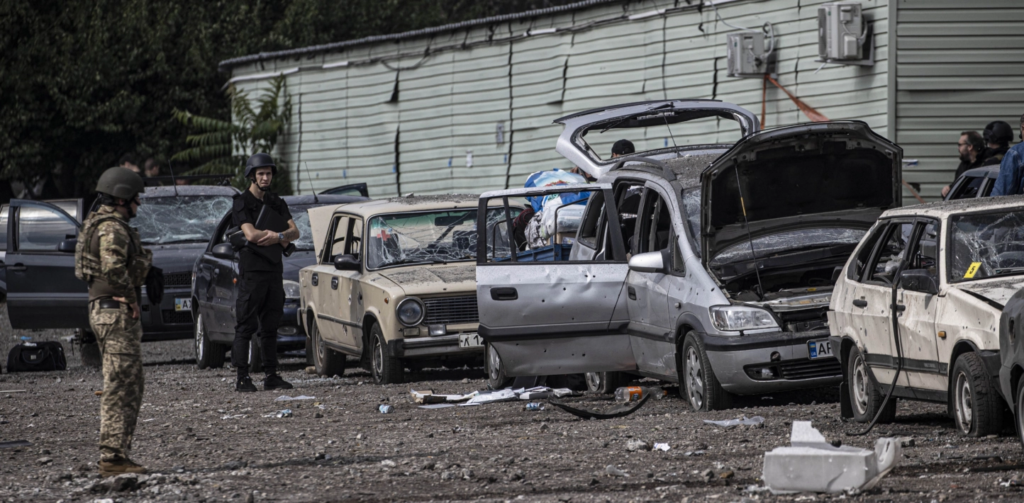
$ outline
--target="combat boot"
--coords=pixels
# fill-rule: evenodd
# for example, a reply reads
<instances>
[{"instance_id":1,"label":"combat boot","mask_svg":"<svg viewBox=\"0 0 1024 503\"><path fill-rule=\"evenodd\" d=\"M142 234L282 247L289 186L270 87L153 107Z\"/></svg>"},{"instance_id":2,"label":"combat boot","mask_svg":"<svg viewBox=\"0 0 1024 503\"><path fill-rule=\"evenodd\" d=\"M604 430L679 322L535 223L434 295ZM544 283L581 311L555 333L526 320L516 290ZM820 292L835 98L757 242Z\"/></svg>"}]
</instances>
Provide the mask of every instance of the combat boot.
<instances>
[{"instance_id":1,"label":"combat boot","mask_svg":"<svg viewBox=\"0 0 1024 503\"><path fill-rule=\"evenodd\" d=\"M293 386L275 373L266 376L264 380L264 391L283 389L293 389Z\"/></svg>"},{"instance_id":2,"label":"combat boot","mask_svg":"<svg viewBox=\"0 0 1024 503\"><path fill-rule=\"evenodd\" d=\"M109 477L127 473L144 474L148 473L146 468L126 458L107 461L102 460L98 462L99 471L102 477Z\"/></svg>"},{"instance_id":3,"label":"combat boot","mask_svg":"<svg viewBox=\"0 0 1024 503\"><path fill-rule=\"evenodd\" d=\"M258 390L251 380L250 376L247 375L237 378L235 388L236 392L254 392L258 391Z\"/></svg>"}]
</instances>

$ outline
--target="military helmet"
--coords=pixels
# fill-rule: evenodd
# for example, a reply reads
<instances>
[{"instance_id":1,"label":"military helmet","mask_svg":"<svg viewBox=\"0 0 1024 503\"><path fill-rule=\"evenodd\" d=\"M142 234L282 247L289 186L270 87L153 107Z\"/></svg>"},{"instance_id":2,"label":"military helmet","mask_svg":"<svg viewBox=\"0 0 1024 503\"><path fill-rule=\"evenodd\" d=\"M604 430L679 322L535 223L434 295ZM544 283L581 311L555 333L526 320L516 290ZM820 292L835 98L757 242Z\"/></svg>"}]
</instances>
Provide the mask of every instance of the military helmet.
<instances>
[{"instance_id":1,"label":"military helmet","mask_svg":"<svg viewBox=\"0 0 1024 503\"><path fill-rule=\"evenodd\" d=\"M121 167L113 167L107 169L100 177L96 187L96 192L106 194L119 199L130 200L135 198L137 194L144 192L144 183L141 177L136 173L129 169Z\"/></svg>"},{"instance_id":2,"label":"military helmet","mask_svg":"<svg viewBox=\"0 0 1024 503\"><path fill-rule=\"evenodd\" d=\"M1012 139L1012 129L1010 125L1004 121L993 121L987 125L984 131L984 138L987 143L999 144L1000 145L1008 144Z\"/></svg>"},{"instance_id":3,"label":"military helmet","mask_svg":"<svg viewBox=\"0 0 1024 503\"><path fill-rule=\"evenodd\" d=\"M255 172L256 168L269 167L272 169L272 174L276 175L276 166L271 156L266 153L255 153L247 161L244 173L244 178L250 178Z\"/></svg>"}]
</instances>

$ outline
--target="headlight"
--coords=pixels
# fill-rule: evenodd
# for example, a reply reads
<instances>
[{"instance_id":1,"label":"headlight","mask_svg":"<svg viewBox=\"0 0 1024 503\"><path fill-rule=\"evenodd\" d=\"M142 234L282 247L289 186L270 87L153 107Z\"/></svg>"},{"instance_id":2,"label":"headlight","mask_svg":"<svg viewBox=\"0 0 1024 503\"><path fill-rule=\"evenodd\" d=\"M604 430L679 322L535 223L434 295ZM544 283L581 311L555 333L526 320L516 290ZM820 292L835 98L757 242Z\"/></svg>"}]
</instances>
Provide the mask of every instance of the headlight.
<instances>
[{"instance_id":1,"label":"headlight","mask_svg":"<svg viewBox=\"0 0 1024 503\"><path fill-rule=\"evenodd\" d=\"M298 282L289 280L283 280L283 286L285 294L286 299L299 299L301 295L300 292L300 286Z\"/></svg>"},{"instance_id":2,"label":"headlight","mask_svg":"<svg viewBox=\"0 0 1024 503\"><path fill-rule=\"evenodd\" d=\"M396 314L398 319L403 325L411 327L417 325L423 320L425 313L424 307L418 299L410 297L403 300L399 303L396 309Z\"/></svg>"},{"instance_id":3,"label":"headlight","mask_svg":"<svg viewBox=\"0 0 1024 503\"><path fill-rule=\"evenodd\" d=\"M774 318L768 311L757 308L742 306L714 306L709 308L710 317L714 325L718 330L727 331L734 331L773 328L779 328Z\"/></svg>"}]
</instances>

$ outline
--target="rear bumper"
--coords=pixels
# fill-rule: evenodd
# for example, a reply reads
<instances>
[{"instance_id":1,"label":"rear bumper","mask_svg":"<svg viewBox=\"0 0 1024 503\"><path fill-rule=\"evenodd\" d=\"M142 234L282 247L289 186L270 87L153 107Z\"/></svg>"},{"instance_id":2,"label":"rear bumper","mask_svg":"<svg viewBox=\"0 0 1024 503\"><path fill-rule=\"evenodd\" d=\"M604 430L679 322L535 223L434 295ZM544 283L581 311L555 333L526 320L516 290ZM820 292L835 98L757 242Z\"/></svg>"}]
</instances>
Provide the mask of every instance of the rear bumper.
<instances>
[{"instance_id":1,"label":"rear bumper","mask_svg":"<svg viewBox=\"0 0 1024 503\"><path fill-rule=\"evenodd\" d=\"M423 337L404 339L396 339L388 342L389 355L398 358L408 358L450 356L464 356L483 355L484 346L460 347L460 334L452 334L435 337Z\"/></svg>"},{"instance_id":2,"label":"rear bumper","mask_svg":"<svg viewBox=\"0 0 1024 503\"><path fill-rule=\"evenodd\" d=\"M829 340L828 330L807 332L781 332L743 336L721 336L699 333L700 337L716 377L725 390L738 394L761 394L810 388L838 384L842 379L841 365L836 357L810 360L807 342ZM761 368L771 370L772 377L754 379L747 371L760 375Z\"/></svg>"}]
</instances>

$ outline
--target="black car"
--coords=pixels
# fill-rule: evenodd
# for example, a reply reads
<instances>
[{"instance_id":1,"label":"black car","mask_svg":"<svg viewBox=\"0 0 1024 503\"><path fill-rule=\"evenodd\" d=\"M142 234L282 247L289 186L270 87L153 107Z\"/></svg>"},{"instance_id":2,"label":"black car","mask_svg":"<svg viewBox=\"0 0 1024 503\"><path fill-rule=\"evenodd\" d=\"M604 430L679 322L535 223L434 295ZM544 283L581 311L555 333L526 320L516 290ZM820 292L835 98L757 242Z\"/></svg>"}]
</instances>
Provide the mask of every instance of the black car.
<instances>
[{"instance_id":1,"label":"black car","mask_svg":"<svg viewBox=\"0 0 1024 503\"><path fill-rule=\"evenodd\" d=\"M45 202L14 199L10 202L7 230L6 268L9 316L13 329L79 329L83 346L83 362L92 365L99 365L95 340L89 331L87 285L74 277L74 249L81 222L58 205ZM143 294L140 304L144 342L190 338L193 333L190 296L192 267L211 236L219 219L231 206L236 189L222 186L180 186L176 187L148 187L140 197L142 204L130 225L138 228L144 245L153 251L153 265L164 270L165 290L160 306L151 305L147 295Z\"/></svg>"},{"instance_id":2,"label":"black car","mask_svg":"<svg viewBox=\"0 0 1024 503\"><path fill-rule=\"evenodd\" d=\"M195 321L194 332L196 360L199 368L221 367L234 339L238 265L237 256L227 241L226 233L231 226L229 216L224 216L194 266L191 296L192 315ZM286 298L281 325L278 329L278 352L282 353L306 348L306 336L298 321L299 293L298 270L316 262L307 209L312 207L347 203L367 200L363 197L341 195L284 196L301 236L295 243L297 250L284 260L283 280ZM255 372L261 371L257 337L253 337L249 354L250 369Z\"/></svg>"},{"instance_id":3,"label":"black car","mask_svg":"<svg viewBox=\"0 0 1024 503\"><path fill-rule=\"evenodd\" d=\"M995 165L985 166L965 171L952 185L944 200L948 201L951 200L989 197L999 173L1000 165Z\"/></svg>"},{"instance_id":4,"label":"black car","mask_svg":"<svg viewBox=\"0 0 1024 503\"><path fill-rule=\"evenodd\" d=\"M6 233L9 209L9 204L4 204L0 206L0 303L5 300L7 291L6 278L5 258L7 246L7 235ZM45 201L55 205L62 209L72 217L81 222L83 213L82 200L78 199L58 199Z\"/></svg>"}]
</instances>

